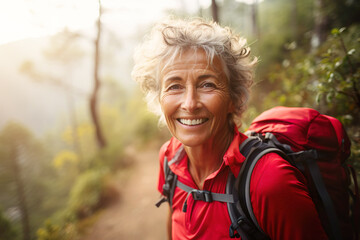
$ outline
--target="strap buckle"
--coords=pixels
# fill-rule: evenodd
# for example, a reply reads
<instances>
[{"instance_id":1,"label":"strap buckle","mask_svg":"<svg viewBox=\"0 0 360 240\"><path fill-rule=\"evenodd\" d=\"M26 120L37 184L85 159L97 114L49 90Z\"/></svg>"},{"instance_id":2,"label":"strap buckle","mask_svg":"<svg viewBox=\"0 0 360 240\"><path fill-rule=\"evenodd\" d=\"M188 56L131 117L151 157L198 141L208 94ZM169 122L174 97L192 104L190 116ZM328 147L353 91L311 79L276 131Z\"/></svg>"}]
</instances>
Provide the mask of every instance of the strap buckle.
<instances>
[{"instance_id":1,"label":"strap buckle","mask_svg":"<svg viewBox=\"0 0 360 240\"><path fill-rule=\"evenodd\" d=\"M233 222L230 226L229 233L230 238L239 238L240 236L239 232L240 224L241 226L243 222L244 222L246 218L242 216L241 216L235 221L237 222Z\"/></svg>"},{"instance_id":2,"label":"strap buckle","mask_svg":"<svg viewBox=\"0 0 360 240\"><path fill-rule=\"evenodd\" d=\"M168 201L168 199L164 197L162 198L155 204L157 206L155 207L160 207L161 204L167 201Z\"/></svg>"},{"instance_id":3,"label":"strap buckle","mask_svg":"<svg viewBox=\"0 0 360 240\"><path fill-rule=\"evenodd\" d=\"M230 238L237 238L241 237L241 238L246 240L248 239L252 239L250 236L256 233L256 229L246 217L242 216L240 216L236 221L231 224L229 230L229 234ZM254 238L257 239L259 238Z\"/></svg>"},{"instance_id":4,"label":"strap buckle","mask_svg":"<svg viewBox=\"0 0 360 240\"><path fill-rule=\"evenodd\" d=\"M213 200L212 196L210 191L200 190L196 190L191 192L192 195L194 200L200 200L206 202L212 202Z\"/></svg>"}]
</instances>

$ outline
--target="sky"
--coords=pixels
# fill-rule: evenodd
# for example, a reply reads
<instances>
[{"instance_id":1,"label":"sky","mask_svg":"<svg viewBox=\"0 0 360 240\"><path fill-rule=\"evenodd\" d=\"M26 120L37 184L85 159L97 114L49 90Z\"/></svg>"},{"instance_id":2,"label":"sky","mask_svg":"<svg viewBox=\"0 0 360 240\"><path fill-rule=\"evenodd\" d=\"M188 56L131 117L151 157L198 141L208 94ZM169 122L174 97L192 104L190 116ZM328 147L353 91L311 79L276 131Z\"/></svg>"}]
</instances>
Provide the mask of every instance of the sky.
<instances>
[{"instance_id":1,"label":"sky","mask_svg":"<svg viewBox=\"0 0 360 240\"><path fill-rule=\"evenodd\" d=\"M1 33L0 38L0 45L6 43L23 39L52 35L66 28L70 30L77 30L91 28L94 26L98 13L98 0L0 0L0 29ZM163 17L167 14L164 10L171 9L182 9L190 13L198 10L199 6L206 8L211 4L211 0L101 0L103 8L106 9L103 20L105 24L110 23L118 24L123 34L131 34L136 30L139 25L147 24L153 22ZM235 0L250 3L257 0Z\"/></svg>"},{"instance_id":2,"label":"sky","mask_svg":"<svg viewBox=\"0 0 360 240\"><path fill-rule=\"evenodd\" d=\"M37 37L51 35L60 31L67 27L70 30L76 30L93 27L95 23L98 13L98 0L0 0L1 4L0 13L0 44L27 38ZM146 0L102 0L102 5L106 12L103 19L104 22L118 22L123 23L122 30L124 34L131 33L139 25L155 21L159 18L165 16L165 9L174 9L183 7L187 7L189 11L194 11L199 4L205 5L209 4L210 0Z\"/></svg>"}]
</instances>

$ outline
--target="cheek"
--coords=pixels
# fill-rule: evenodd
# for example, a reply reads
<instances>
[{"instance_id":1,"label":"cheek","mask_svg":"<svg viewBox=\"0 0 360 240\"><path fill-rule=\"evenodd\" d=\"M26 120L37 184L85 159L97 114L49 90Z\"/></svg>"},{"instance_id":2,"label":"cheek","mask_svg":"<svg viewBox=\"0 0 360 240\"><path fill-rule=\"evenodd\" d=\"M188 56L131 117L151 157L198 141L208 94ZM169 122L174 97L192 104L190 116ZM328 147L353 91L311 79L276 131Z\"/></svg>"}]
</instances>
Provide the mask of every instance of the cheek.
<instances>
[{"instance_id":1,"label":"cheek","mask_svg":"<svg viewBox=\"0 0 360 240\"><path fill-rule=\"evenodd\" d=\"M165 118L168 118L171 114L175 112L176 108L175 106L176 98L174 96L168 95L162 95L160 98L160 104L163 115L164 113Z\"/></svg>"},{"instance_id":2,"label":"cheek","mask_svg":"<svg viewBox=\"0 0 360 240\"><path fill-rule=\"evenodd\" d=\"M175 123L173 119L173 116L176 111L174 96L161 96L160 101L161 108L164 119L167 126L167 127L173 136L175 133Z\"/></svg>"},{"instance_id":3,"label":"cheek","mask_svg":"<svg viewBox=\"0 0 360 240\"><path fill-rule=\"evenodd\" d=\"M228 95L224 94L217 94L214 96L209 96L203 101L207 103L207 104L209 111L213 113L216 117L226 117L228 113L232 112L232 103Z\"/></svg>"}]
</instances>

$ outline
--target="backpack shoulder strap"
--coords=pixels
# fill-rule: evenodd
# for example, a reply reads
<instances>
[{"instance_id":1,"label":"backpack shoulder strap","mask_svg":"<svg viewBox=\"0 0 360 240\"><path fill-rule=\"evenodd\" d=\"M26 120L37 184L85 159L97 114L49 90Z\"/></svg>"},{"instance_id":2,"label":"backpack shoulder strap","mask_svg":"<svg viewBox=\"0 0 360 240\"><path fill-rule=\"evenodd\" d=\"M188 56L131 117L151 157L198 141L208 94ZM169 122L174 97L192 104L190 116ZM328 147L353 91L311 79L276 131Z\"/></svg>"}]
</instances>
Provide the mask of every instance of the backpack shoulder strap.
<instances>
[{"instance_id":1,"label":"backpack shoulder strap","mask_svg":"<svg viewBox=\"0 0 360 240\"><path fill-rule=\"evenodd\" d=\"M175 190L177 183L177 175L170 169L170 165L171 165L177 162L182 159L185 153L183 146L181 146L177 152L176 152L174 157L169 161L168 160L165 156L163 166L165 182L162 187L163 189L162 193L164 197L163 197L155 204L158 208L163 203L167 201L167 203L168 201L171 208L172 206L172 201Z\"/></svg>"},{"instance_id":2,"label":"backpack shoulder strap","mask_svg":"<svg viewBox=\"0 0 360 240\"><path fill-rule=\"evenodd\" d=\"M164 171L165 182L162 187L162 192L163 196L156 204L155 203L156 207L160 207L161 204L165 202L169 202L169 205L172 206L172 200L173 192L175 191L174 186L176 185L177 177L171 170L169 167L167 157L164 158L164 163L163 167Z\"/></svg>"},{"instance_id":3,"label":"backpack shoulder strap","mask_svg":"<svg viewBox=\"0 0 360 240\"><path fill-rule=\"evenodd\" d=\"M287 159L286 154L279 149L264 142L258 137L249 137L250 140L248 142L244 142L240 147L240 152L247 158L235 182L235 186L238 186L239 196L239 201L240 205L243 209L245 215L249 216L257 228L262 231L253 212L250 195L250 182L253 171L258 161L265 155L269 153L276 153L283 157L283 158Z\"/></svg>"},{"instance_id":4,"label":"backpack shoulder strap","mask_svg":"<svg viewBox=\"0 0 360 240\"><path fill-rule=\"evenodd\" d=\"M242 155L246 157L239 174L236 179L232 174L229 174L229 178L227 186L227 191L230 191L239 198L235 205L229 204L228 205L229 214L232 222L232 231L236 230L243 239L269 239L267 235L263 231L258 223L253 211L250 195L250 182L252 173L259 159L268 153L273 152L278 154L286 158L286 154L275 146L266 143L258 136L251 136L241 144L239 148Z\"/></svg>"}]
</instances>

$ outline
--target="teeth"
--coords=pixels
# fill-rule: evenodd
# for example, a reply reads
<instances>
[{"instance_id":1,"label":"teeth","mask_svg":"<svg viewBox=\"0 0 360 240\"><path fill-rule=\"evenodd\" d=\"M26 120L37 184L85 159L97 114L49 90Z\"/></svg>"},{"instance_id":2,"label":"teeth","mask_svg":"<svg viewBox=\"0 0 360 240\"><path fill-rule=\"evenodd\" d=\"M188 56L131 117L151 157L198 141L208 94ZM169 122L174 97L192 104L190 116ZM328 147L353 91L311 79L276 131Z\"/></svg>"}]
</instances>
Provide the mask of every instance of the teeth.
<instances>
[{"instance_id":1,"label":"teeth","mask_svg":"<svg viewBox=\"0 0 360 240\"><path fill-rule=\"evenodd\" d=\"M207 120L205 119L192 119L194 120L188 119L179 119L179 120L182 124L191 126L196 125L198 125L203 123Z\"/></svg>"}]
</instances>

